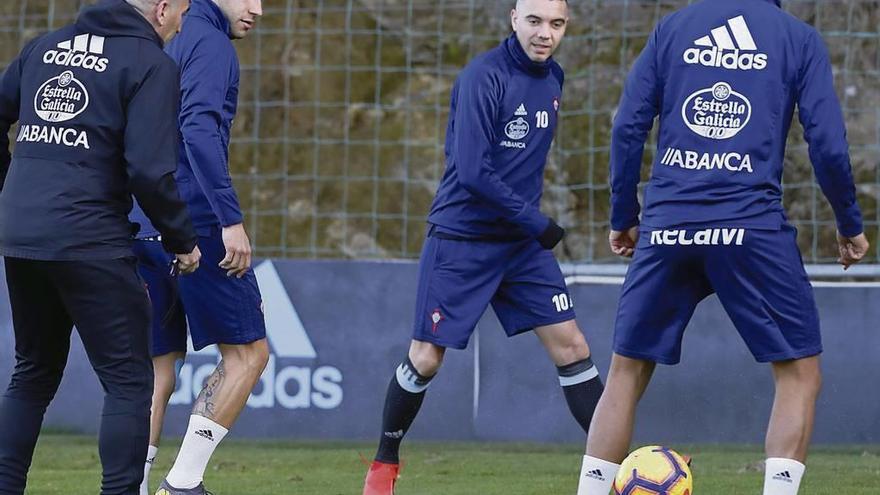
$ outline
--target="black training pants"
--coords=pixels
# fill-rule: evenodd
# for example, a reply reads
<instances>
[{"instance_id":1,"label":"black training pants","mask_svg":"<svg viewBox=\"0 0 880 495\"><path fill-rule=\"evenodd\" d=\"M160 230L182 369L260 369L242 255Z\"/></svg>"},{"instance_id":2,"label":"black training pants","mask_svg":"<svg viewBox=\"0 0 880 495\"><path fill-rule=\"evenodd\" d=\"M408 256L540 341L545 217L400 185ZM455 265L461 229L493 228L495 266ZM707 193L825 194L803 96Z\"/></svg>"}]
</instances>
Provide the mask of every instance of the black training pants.
<instances>
[{"instance_id":1,"label":"black training pants","mask_svg":"<svg viewBox=\"0 0 880 495\"><path fill-rule=\"evenodd\" d=\"M99 378L105 393L99 436L99 451L103 468L102 495L136 495L142 478L149 438L149 422L153 377L149 348L150 313L148 296L138 276L135 258L88 261L40 261L6 257L5 266L14 326L16 363L9 386L0 400L0 495L20 495L24 492L27 474L46 409L57 391L68 356L72 326L76 326L91 364Z\"/></svg>"}]
</instances>

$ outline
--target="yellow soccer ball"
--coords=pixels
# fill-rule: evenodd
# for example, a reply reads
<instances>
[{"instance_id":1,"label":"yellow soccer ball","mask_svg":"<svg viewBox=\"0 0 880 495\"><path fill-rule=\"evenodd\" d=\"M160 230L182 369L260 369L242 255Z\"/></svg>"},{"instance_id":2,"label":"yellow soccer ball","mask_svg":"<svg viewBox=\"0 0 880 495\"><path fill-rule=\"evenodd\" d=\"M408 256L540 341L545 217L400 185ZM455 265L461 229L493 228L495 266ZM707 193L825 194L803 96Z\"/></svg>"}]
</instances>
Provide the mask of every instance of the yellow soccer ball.
<instances>
[{"instance_id":1,"label":"yellow soccer ball","mask_svg":"<svg viewBox=\"0 0 880 495\"><path fill-rule=\"evenodd\" d=\"M692 485L693 480L691 472L687 463L683 457L669 448L658 446L647 446L634 451L624 460L616 477L613 486L615 495L691 495L693 490Z\"/></svg>"}]
</instances>

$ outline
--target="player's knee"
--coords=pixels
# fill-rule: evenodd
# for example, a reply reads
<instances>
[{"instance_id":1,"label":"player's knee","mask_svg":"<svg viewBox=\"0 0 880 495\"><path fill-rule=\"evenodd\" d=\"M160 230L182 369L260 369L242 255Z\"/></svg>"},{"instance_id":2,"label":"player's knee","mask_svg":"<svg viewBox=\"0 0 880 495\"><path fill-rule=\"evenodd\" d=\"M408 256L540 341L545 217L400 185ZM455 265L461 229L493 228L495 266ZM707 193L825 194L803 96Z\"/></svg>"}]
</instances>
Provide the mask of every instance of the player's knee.
<instances>
[{"instance_id":1,"label":"player's knee","mask_svg":"<svg viewBox=\"0 0 880 495\"><path fill-rule=\"evenodd\" d=\"M578 331L568 335L557 344L552 351L554 361L557 366L565 366L569 364L585 360L590 356L590 350L586 341L579 329Z\"/></svg>"},{"instance_id":2,"label":"player's knee","mask_svg":"<svg viewBox=\"0 0 880 495\"><path fill-rule=\"evenodd\" d=\"M614 382L623 384L627 387L632 387L636 389L644 389L647 385L651 378L656 365L654 362L645 360L629 358L615 353L612 357L611 364L609 370L608 383Z\"/></svg>"},{"instance_id":3,"label":"player's knee","mask_svg":"<svg viewBox=\"0 0 880 495\"><path fill-rule=\"evenodd\" d=\"M241 345L224 346L223 358L226 367L229 371L236 369L249 375L256 376L261 375L267 364L269 359L269 351L266 339L262 339L255 342Z\"/></svg>"},{"instance_id":4,"label":"player's knee","mask_svg":"<svg viewBox=\"0 0 880 495\"><path fill-rule=\"evenodd\" d=\"M445 352L444 348L432 344L424 343L418 343L419 345L413 345L409 352L409 358L418 373L423 376L430 377L434 376L439 370L443 362Z\"/></svg>"},{"instance_id":5,"label":"player's knee","mask_svg":"<svg viewBox=\"0 0 880 495\"><path fill-rule=\"evenodd\" d=\"M266 339L262 339L262 340L255 342L252 349L252 368L261 375L269 361L270 355L268 344Z\"/></svg>"},{"instance_id":6,"label":"player's knee","mask_svg":"<svg viewBox=\"0 0 880 495\"><path fill-rule=\"evenodd\" d=\"M822 377L820 368L817 359L807 358L808 359L797 360L779 363L774 363L777 379L777 387L784 387L802 394L813 397L818 396L822 385Z\"/></svg>"},{"instance_id":7,"label":"player's knee","mask_svg":"<svg viewBox=\"0 0 880 495\"><path fill-rule=\"evenodd\" d=\"M443 360L442 356L439 356L427 354L417 354L414 360L412 355L410 359L420 375L428 377L436 375L442 365Z\"/></svg>"},{"instance_id":8,"label":"player's knee","mask_svg":"<svg viewBox=\"0 0 880 495\"><path fill-rule=\"evenodd\" d=\"M802 388L807 395L815 399L820 393L822 385L822 375L818 366L814 368L811 368L800 374L799 379Z\"/></svg>"},{"instance_id":9,"label":"player's knee","mask_svg":"<svg viewBox=\"0 0 880 495\"><path fill-rule=\"evenodd\" d=\"M184 365L185 353L181 352L175 352L153 357L154 383L154 395L158 398L166 400L173 394L180 369Z\"/></svg>"}]
</instances>

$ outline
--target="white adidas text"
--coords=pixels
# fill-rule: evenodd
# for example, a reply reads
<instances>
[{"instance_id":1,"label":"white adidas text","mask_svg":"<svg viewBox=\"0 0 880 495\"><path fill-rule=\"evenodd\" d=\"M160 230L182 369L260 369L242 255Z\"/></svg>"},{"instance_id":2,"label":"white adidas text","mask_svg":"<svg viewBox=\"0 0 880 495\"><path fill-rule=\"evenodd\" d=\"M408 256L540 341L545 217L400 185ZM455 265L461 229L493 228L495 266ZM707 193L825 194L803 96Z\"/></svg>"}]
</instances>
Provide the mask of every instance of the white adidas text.
<instances>
[{"instance_id":1,"label":"white adidas text","mask_svg":"<svg viewBox=\"0 0 880 495\"><path fill-rule=\"evenodd\" d=\"M43 58L43 63L69 67L79 67L101 73L105 71L110 63L108 58L98 56L103 54L105 38L101 36L86 33L78 35L73 39L58 43L56 48L45 52Z\"/></svg>"},{"instance_id":2,"label":"white adidas text","mask_svg":"<svg viewBox=\"0 0 880 495\"><path fill-rule=\"evenodd\" d=\"M269 362L260 379L258 388L252 393L247 402L248 407L255 409L274 408L276 404L285 409L309 409L313 407L325 410L337 409L343 401L342 374L338 368L331 366L322 366L315 368L303 366L278 366L276 356L270 355ZM216 368L216 362L210 362L197 367L189 363L182 365L178 378L178 387L169 403L173 405L190 405L200 393L206 380Z\"/></svg>"},{"instance_id":3,"label":"white adidas text","mask_svg":"<svg viewBox=\"0 0 880 495\"><path fill-rule=\"evenodd\" d=\"M697 64L709 67L715 67L736 70L762 70L767 67L767 62L768 56L764 54L741 53L738 49L728 52L715 47L709 49L701 50L697 48L691 48L685 51L683 58L685 62L692 65Z\"/></svg>"},{"instance_id":4,"label":"white adidas text","mask_svg":"<svg viewBox=\"0 0 880 495\"><path fill-rule=\"evenodd\" d=\"M764 70L767 66L769 56L765 53L760 53L743 15L728 19L727 24L711 29L710 34L694 41L696 47L688 49L683 53L683 58L686 63L693 65L698 64L708 67L715 67L733 70Z\"/></svg>"}]
</instances>

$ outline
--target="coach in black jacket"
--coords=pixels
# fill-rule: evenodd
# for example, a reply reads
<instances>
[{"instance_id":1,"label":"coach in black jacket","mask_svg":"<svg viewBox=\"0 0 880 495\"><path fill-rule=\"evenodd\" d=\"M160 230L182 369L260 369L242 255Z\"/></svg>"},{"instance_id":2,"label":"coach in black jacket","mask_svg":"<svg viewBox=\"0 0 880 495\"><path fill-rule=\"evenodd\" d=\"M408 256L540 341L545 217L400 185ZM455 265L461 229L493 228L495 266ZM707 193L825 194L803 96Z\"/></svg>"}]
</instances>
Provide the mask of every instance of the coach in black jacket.
<instances>
[{"instance_id":1,"label":"coach in black jacket","mask_svg":"<svg viewBox=\"0 0 880 495\"><path fill-rule=\"evenodd\" d=\"M162 236L165 249L177 255L177 268L186 273L196 269L200 255L191 221L173 180L177 159L178 69L162 51L163 44L176 34L190 0L105 0L81 11L76 23L31 41L0 77L0 178L5 178L0 195L0 255L4 256L16 341L16 366L9 385L0 402L0 494L22 494L43 416L59 385L68 354L71 328L75 325L106 393L98 443L104 472L101 494L137 494L147 448L153 375L148 346L149 304L130 246L134 226L127 221L133 193ZM7 132L18 120L14 155L10 157Z\"/></svg>"}]
</instances>

